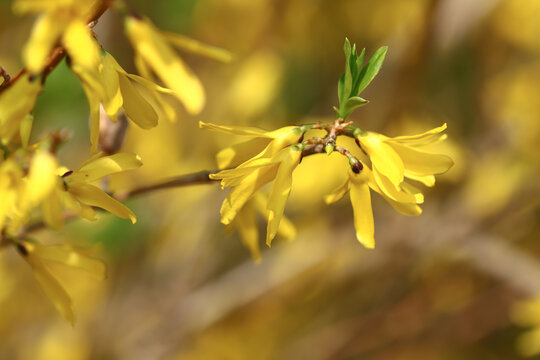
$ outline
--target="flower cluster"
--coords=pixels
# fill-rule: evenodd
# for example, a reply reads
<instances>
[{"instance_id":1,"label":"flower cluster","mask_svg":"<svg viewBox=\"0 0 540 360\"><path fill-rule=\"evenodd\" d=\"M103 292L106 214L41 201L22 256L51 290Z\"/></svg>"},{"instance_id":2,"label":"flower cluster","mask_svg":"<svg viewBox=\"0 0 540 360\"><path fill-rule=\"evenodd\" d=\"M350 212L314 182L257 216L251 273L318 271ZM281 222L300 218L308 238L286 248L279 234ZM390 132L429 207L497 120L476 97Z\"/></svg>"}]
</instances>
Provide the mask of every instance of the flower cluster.
<instances>
[{"instance_id":1,"label":"flower cluster","mask_svg":"<svg viewBox=\"0 0 540 360\"><path fill-rule=\"evenodd\" d=\"M24 69L12 79L3 72L4 81L0 87L0 165L0 246L16 245L19 252L31 266L37 279L65 318L73 323L74 315L68 295L47 268L46 263L50 261L83 268L102 276L104 272L101 264L68 247L45 247L35 240L28 238L30 229L46 226L56 230L63 228L66 218L75 216L91 221L97 220L96 212L102 210L135 223L137 218L132 211L108 193L105 179L111 175L143 166L139 155L100 149L101 122L105 115L115 123L121 115L143 129L149 129L157 125L160 119L175 121L178 115L169 100L176 98L190 114L199 114L205 102L205 92L199 80L174 50L177 48L225 62L230 61L231 56L228 52L179 35L158 30L149 20L137 15L120 0L16 0L12 7L17 14L37 14L37 19L22 53ZM58 133L50 135L34 144L30 144L33 122L32 111L48 75L63 59L78 78L86 95L90 111L90 158L73 171L59 165L57 157L58 147L65 139ZM139 75L127 73L113 56L102 47L93 29L99 17L110 8L117 10L123 18L125 32L135 52L135 62Z\"/></svg>"}]
</instances>

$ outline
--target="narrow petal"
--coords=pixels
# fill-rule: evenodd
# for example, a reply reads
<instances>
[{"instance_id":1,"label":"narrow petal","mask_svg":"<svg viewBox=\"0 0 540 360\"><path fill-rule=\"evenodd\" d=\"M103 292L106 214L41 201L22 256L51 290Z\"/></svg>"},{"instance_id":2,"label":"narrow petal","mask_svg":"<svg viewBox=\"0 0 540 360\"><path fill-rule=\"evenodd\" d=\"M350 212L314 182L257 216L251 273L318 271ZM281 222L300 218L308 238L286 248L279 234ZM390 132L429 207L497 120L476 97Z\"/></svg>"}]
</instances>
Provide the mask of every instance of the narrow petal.
<instances>
[{"instance_id":1,"label":"narrow petal","mask_svg":"<svg viewBox=\"0 0 540 360\"><path fill-rule=\"evenodd\" d=\"M132 223L136 223L136 217L131 210L121 203L105 193L105 192L94 185L78 183L70 185L69 192L77 198L77 200L86 205L100 207L121 218L130 219Z\"/></svg>"},{"instance_id":2,"label":"narrow petal","mask_svg":"<svg viewBox=\"0 0 540 360\"><path fill-rule=\"evenodd\" d=\"M69 295L58 281L49 271L38 257L33 253L35 248L33 244L23 242L19 246L20 252L23 257L31 266L35 277L47 295L64 318L73 326L75 322L75 314L72 307L72 301Z\"/></svg>"},{"instance_id":3,"label":"narrow petal","mask_svg":"<svg viewBox=\"0 0 540 360\"><path fill-rule=\"evenodd\" d=\"M301 157L301 151L290 149L285 149L284 152L289 156L280 163L269 197L267 207L269 211L266 241L267 245L270 246L273 239L277 233L281 219L283 215L286 203L291 191L292 183L292 174L299 162Z\"/></svg>"},{"instance_id":4,"label":"narrow petal","mask_svg":"<svg viewBox=\"0 0 540 360\"><path fill-rule=\"evenodd\" d=\"M261 262L261 257L259 245L259 233L255 210L252 201L249 201L238 213L234 221L234 226L238 231L241 239L244 244L250 251L254 260L257 262Z\"/></svg>"},{"instance_id":5,"label":"narrow petal","mask_svg":"<svg viewBox=\"0 0 540 360\"><path fill-rule=\"evenodd\" d=\"M281 237L287 241L291 241L295 239L297 234L296 228L294 225L287 217L283 216L280 222L277 234ZM256 192L253 197L252 200L255 205L256 210L266 219L268 219L270 212L267 208L268 198L261 192Z\"/></svg>"},{"instance_id":6,"label":"narrow petal","mask_svg":"<svg viewBox=\"0 0 540 360\"><path fill-rule=\"evenodd\" d=\"M265 185L276 177L277 167L273 166L274 167L262 167L254 171L250 174L238 185L232 188L222 205L220 212L221 216L221 222L226 225L230 223L235 217L238 212L252 196L252 195L258 191Z\"/></svg>"},{"instance_id":7,"label":"narrow petal","mask_svg":"<svg viewBox=\"0 0 540 360\"><path fill-rule=\"evenodd\" d=\"M137 89L126 76L120 74L119 81L121 90L124 101L124 109L128 118L143 129L149 129L156 126L158 123L158 115L148 101L141 95Z\"/></svg>"},{"instance_id":8,"label":"narrow petal","mask_svg":"<svg viewBox=\"0 0 540 360\"><path fill-rule=\"evenodd\" d=\"M117 121L117 115L123 104L123 99L120 87L119 76L115 68L115 61L110 54L106 53L103 59L102 78L105 96L102 100L103 107L108 117L113 121Z\"/></svg>"},{"instance_id":9,"label":"narrow petal","mask_svg":"<svg viewBox=\"0 0 540 360\"><path fill-rule=\"evenodd\" d=\"M161 31L161 34L174 46L180 49L202 56L206 57L226 63L232 61L233 57L232 53L224 49L217 47L209 45L203 43L183 35L178 34L169 32Z\"/></svg>"},{"instance_id":10,"label":"narrow petal","mask_svg":"<svg viewBox=\"0 0 540 360\"><path fill-rule=\"evenodd\" d=\"M369 133L367 136L359 137L359 140L361 144L365 149L369 156L375 168L388 179L395 188L398 189L400 184L403 180L404 176L404 166L402 161L398 154L394 150L393 148L383 141L383 137L373 133Z\"/></svg>"},{"instance_id":11,"label":"narrow petal","mask_svg":"<svg viewBox=\"0 0 540 360\"><path fill-rule=\"evenodd\" d=\"M235 126L220 125L199 121L199 128L203 129L230 134L242 135L247 136L257 137L272 138L271 132L258 128L253 127Z\"/></svg>"},{"instance_id":12,"label":"narrow petal","mask_svg":"<svg viewBox=\"0 0 540 360\"><path fill-rule=\"evenodd\" d=\"M408 172L423 176L437 174L441 174L447 171L452 167L454 163L452 159L445 155L428 153L405 145L394 143L390 143L390 144L403 160L403 163Z\"/></svg>"},{"instance_id":13,"label":"narrow petal","mask_svg":"<svg viewBox=\"0 0 540 360\"><path fill-rule=\"evenodd\" d=\"M413 135L407 136L400 136L392 138L391 139L392 141L401 142L416 142L428 140L430 138L439 134L447 128L447 124L445 122L443 125L420 134Z\"/></svg>"},{"instance_id":14,"label":"narrow petal","mask_svg":"<svg viewBox=\"0 0 540 360\"><path fill-rule=\"evenodd\" d=\"M65 30L65 33L63 37L63 43L67 50L73 62L81 66L86 69L94 68L97 67L100 62L100 51L96 42L92 36L89 27L82 21L71 21Z\"/></svg>"},{"instance_id":15,"label":"narrow petal","mask_svg":"<svg viewBox=\"0 0 540 360\"><path fill-rule=\"evenodd\" d=\"M83 89L86 95L88 102L90 113L90 132L91 152L95 152L98 150L99 140L100 114L100 102L98 97L96 93L92 89L88 87L83 83Z\"/></svg>"},{"instance_id":16,"label":"narrow petal","mask_svg":"<svg viewBox=\"0 0 540 360\"><path fill-rule=\"evenodd\" d=\"M179 100L183 103L189 113L196 114L200 112L205 102L205 96L203 88L199 80L193 73L175 53L173 49L159 33L157 29L147 20L142 20L129 16L125 20L126 33L137 53L151 68L167 87L174 91Z\"/></svg>"},{"instance_id":17,"label":"narrow petal","mask_svg":"<svg viewBox=\"0 0 540 360\"><path fill-rule=\"evenodd\" d=\"M106 266L102 261L86 256L76 251L69 246L65 245L59 246L44 246L40 244L33 244L35 247L35 254L43 260L59 263L68 266L78 268L84 270L102 279L106 278Z\"/></svg>"},{"instance_id":18,"label":"narrow petal","mask_svg":"<svg viewBox=\"0 0 540 360\"><path fill-rule=\"evenodd\" d=\"M252 155L260 152L268 144L268 140L264 138L254 138L244 142L242 142L228 147L218 152L216 156L216 159L219 169L223 169L231 167L236 166L250 159Z\"/></svg>"},{"instance_id":19,"label":"narrow petal","mask_svg":"<svg viewBox=\"0 0 540 360\"><path fill-rule=\"evenodd\" d=\"M143 165L139 155L131 153L118 153L113 155L101 157L84 165L78 170L66 178L67 183L84 181L85 182L92 182L100 179L106 176L125 171L136 169Z\"/></svg>"},{"instance_id":20,"label":"narrow petal","mask_svg":"<svg viewBox=\"0 0 540 360\"><path fill-rule=\"evenodd\" d=\"M356 174L350 173L351 180L350 191L350 197L353 209L354 219L354 224L358 241L367 248L371 249L375 247L374 234L374 223L371 202L370 190L368 184L367 178L364 178L363 174Z\"/></svg>"},{"instance_id":21,"label":"narrow petal","mask_svg":"<svg viewBox=\"0 0 540 360\"><path fill-rule=\"evenodd\" d=\"M49 195L42 203L41 208L42 213L44 222L50 227L56 230L63 228L64 223L63 210L63 206L61 196L58 189L54 189Z\"/></svg>"}]
</instances>

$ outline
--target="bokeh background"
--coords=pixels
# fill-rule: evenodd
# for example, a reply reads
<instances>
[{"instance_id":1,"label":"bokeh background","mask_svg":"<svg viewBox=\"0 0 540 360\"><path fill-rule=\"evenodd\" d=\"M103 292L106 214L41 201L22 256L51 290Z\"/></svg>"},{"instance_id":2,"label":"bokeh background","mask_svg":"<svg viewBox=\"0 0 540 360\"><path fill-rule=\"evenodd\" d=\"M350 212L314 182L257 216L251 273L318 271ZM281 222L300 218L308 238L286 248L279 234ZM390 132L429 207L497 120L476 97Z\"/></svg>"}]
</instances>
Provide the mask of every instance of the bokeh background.
<instances>
[{"instance_id":1,"label":"bokeh background","mask_svg":"<svg viewBox=\"0 0 540 360\"><path fill-rule=\"evenodd\" d=\"M347 174L342 162L323 156L306 158L295 173L293 190L285 213L298 227L298 238L290 243L278 239L270 249L264 247L262 264L255 264L235 233L228 233L219 222L219 207L226 193L213 184L155 192L128 202L140 219L136 225L104 214L98 223L72 222L63 232L41 231L34 236L45 243L69 242L106 261L109 274L105 282L61 266L52 269L73 297L79 320L73 329L62 319L33 278L31 270L12 248L0 253L0 359L401 359L516 359L533 352L540 342L523 336L540 318L540 305L523 312L518 304L540 293L540 39L540 1L515 0L174 0L127 2L159 26L232 51L236 59L228 65L189 54L181 54L200 77L208 93L207 107L198 117L189 117L178 104L179 120L174 124L163 122L150 132L129 127L124 150L140 153L145 164L142 169L110 180L113 188L120 190L203 169L214 169L217 150L243 139L198 130L197 121L256 126L271 129L286 125L333 120L332 106L337 102L337 81L344 68L343 44L345 36L372 54L380 45L390 46L382 71L362 95L372 102L350 117L360 127L393 136L417 133L448 122L449 140L435 150L452 156L456 164L427 194L421 217L401 216L375 195L376 250L366 250L355 239L351 207L347 198L328 208L322 199ZM34 140L55 129L70 129L72 137L59 154L65 165L73 168L89 155L88 108L78 81L63 62L49 77L35 112ZM35 19L11 15L11 0L0 0L0 63L13 75L21 68L20 51ZM121 18L108 12L95 28L101 43L129 71L134 72L131 49L123 34Z\"/></svg>"}]
</instances>

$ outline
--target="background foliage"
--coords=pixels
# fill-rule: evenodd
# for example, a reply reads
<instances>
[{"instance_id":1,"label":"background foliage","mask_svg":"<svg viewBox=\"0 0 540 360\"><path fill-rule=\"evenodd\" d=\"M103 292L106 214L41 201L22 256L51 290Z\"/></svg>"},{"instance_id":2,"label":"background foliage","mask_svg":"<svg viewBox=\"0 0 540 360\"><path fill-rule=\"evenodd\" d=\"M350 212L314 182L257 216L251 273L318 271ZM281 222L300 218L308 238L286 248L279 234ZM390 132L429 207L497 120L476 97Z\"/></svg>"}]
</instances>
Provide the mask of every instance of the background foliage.
<instances>
[{"instance_id":1,"label":"background foliage","mask_svg":"<svg viewBox=\"0 0 540 360\"><path fill-rule=\"evenodd\" d=\"M296 173L287 213L298 227L298 238L292 243L277 242L263 253L263 263L255 265L235 234L227 234L219 223L219 206L225 194L213 185L163 191L129 202L139 219L136 225L105 215L97 225L77 221L58 234L46 230L38 235L52 245L60 239L87 248L109 264L109 277L105 282L60 267L56 273L73 296L80 318L74 330L60 318L32 277L30 270L11 249L0 254L0 358L19 359L214 359L351 359L509 359L518 357L517 339L524 330L510 320L516 302L540 292L539 198L540 50L539 4L534 1L492 0L327 0L207 0L135 1L129 3L164 29L179 32L233 51L236 61L226 65L187 54L183 57L196 70L208 92L208 106L196 119L184 114L177 124L162 123L148 132L130 126L124 150L140 153L145 165L142 169L113 179L113 187L124 188L187 172L215 168L214 153L230 143L230 137L198 130L197 120L268 128L333 119L337 81L343 70L342 44L345 36L372 54L379 46L389 45L385 64L376 80L362 94L372 102L349 117L360 127L392 135L420 132L447 122L449 139L440 151L452 155L457 165L439 179L439 187L427 192L423 216L403 217L374 196L377 248L369 251L355 241L350 204L344 200L330 208L324 205L323 196L344 180L335 161L306 158ZM66 126L74 131L72 139L59 154L65 164L74 166L86 158L88 148L87 107L82 87L63 63L49 76L35 112L35 135ZM34 19L11 16L10 1L0 1L0 62L12 75L21 68L19 55ZM132 54L115 14L106 14L95 28L102 42L127 70L133 72Z\"/></svg>"}]
</instances>

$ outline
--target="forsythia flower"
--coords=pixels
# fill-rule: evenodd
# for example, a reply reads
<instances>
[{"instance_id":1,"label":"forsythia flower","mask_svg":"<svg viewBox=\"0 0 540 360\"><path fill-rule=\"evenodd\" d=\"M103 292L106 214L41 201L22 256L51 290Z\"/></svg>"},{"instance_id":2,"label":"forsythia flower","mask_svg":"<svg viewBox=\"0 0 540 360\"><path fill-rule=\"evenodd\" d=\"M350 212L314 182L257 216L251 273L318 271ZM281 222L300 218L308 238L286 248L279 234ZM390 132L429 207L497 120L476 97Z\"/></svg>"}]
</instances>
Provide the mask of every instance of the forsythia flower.
<instances>
[{"instance_id":1,"label":"forsythia flower","mask_svg":"<svg viewBox=\"0 0 540 360\"><path fill-rule=\"evenodd\" d=\"M108 52L103 52L104 55L100 58L101 64L96 76L100 79L100 83L103 84L103 92L86 82L84 77L80 77L90 106L91 128L91 136L92 151L96 151L98 146L99 134L100 112L100 104L103 104L104 109L111 120L116 121L120 109L123 108L128 119L132 120L135 124L144 129L152 128L158 124L158 113L159 109L155 109L146 99L135 84L130 80L134 80L140 87L145 89L145 95L152 97L159 104L161 94L171 94L172 91L159 86L139 76L127 73Z\"/></svg>"},{"instance_id":2,"label":"forsythia flower","mask_svg":"<svg viewBox=\"0 0 540 360\"><path fill-rule=\"evenodd\" d=\"M260 153L250 159L253 160L260 158L271 158L285 147L299 142L303 135L306 129L300 126L288 126L272 131L266 131L262 129L252 127L230 126L218 125L199 121L200 128L229 134L234 134L254 138L245 142L231 146L220 151L217 155L218 168L222 169L239 164L251 158L246 154L245 149L251 147L251 145L258 145L262 142L265 147Z\"/></svg>"},{"instance_id":3,"label":"forsythia flower","mask_svg":"<svg viewBox=\"0 0 540 360\"><path fill-rule=\"evenodd\" d=\"M84 67L93 67L96 63L99 50L93 39L87 24L100 1L94 0L35 1L29 0L17 0L14 5L14 11L20 13L41 13L32 31L30 38L23 51L23 60L28 71L33 74L41 72L44 68L53 48L60 39L77 65Z\"/></svg>"},{"instance_id":4,"label":"forsythia flower","mask_svg":"<svg viewBox=\"0 0 540 360\"><path fill-rule=\"evenodd\" d=\"M28 74L24 74L9 87L0 93L0 141L5 145L10 142L15 135L21 130L24 123L24 119L29 115L33 108L38 95L41 90L42 85L40 79L31 79ZM27 137L23 136L23 143L27 142Z\"/></svg>"},{"instance_id":5,"label":"forsythia flower","mask_svg":"<svg viewBox=\"0 0 540 360\"><path fill-rule=\"evenodd\" d=\"M302 152L301 148L297 146L289 146L271 157L256 157L231 170L225 170L210 175L210 179L221 179L222 188L232 187L221 208L222 223L230 224L253 196L258 191L269 182L274 181L268 200L266 208L268 212L268 222L266 242L270 246L272 239L276 236L286 203L290 193L292 184L292 173L300 161Z\"/></svg>"},{"instance_id":6,"label":"forsythia flower","mask_svg":"<svg viewBox=\"0 0 540 360\"><path fill-rule=\"evenodd\" d=\"M125 20L125 31L135 51L135 63L139 72L145 77L149 79L153 79L152 72L164 83L166 87L172 90L174 95L182 102L188 112L192 114L198 114L203 108L205 101L205 97L204 90L199 80L194 74L175 53L173 48L166 38L149 20L137 18L133 16L127 16Z\"/></svg>"},{"instance_id":7,"label":"forsythia flower","mask_svg":"<svg viewBox=\"0 0 540 360\"><path fill-rule=\"evenodd\" d=\"M37 151L33 156L30 162L28 175L26 174L21 164L12 157L9 158L0 164L0 231L5 228L10 233L15 233L26 223L32 209L42 203L45 199L54 189L56 178L56 161L52 155L44 151Z\"/></svg>"},{"instance_id":8,"label":"forsythia flower","mask_svg":"<svg viewBox=\"0 0 540 360\"><path fill-rule=\"evenodd\" d=\"M407 215L421 215L422 209L417 205L423 203L423 194L414 186L404 181L406 178L422 182L428 186L433 186L435 182L434 174L440 174L446 172L453 164L452 159L444 155L434 154L419 150L418 148L435 142L444 140L447 136L439 134L446 128L446 123L444 125L421 134L391 138L372 132L354 134L358 141L369 157L372 169L363 163L358 174L350 170L348 181L324 199L329 204L341 199L349 190L354 214L354 220L357 238L366 248L374 248L374 229L369 188L377 192L391 205L398 211Z\"/></svg>"},{"instance_id":9,"label":"forsythia flower","mask_svg":"<svg viewBox=\"0 0 540 360\"><path fill-rule=\"evenodd\" d=\"M53 246L47 247L33 241L25 240L17 243L17 248L19 252L32 268L35 277L47 295L51 300L57 309L67 321L74 325L75 321L75 315L72 305L72 301L69 295L55 277L51 273L46 264L48 262L62 264L69 267L78 268L86 271L102 279L106 277L106 272L105 265L99 260L88 257L77 252L68 246Z\"/></svg>"},{"instance_id":10,"label":"forsythia flower","mask_svg":"<svg viewBox=\"0 0 540 360\"><path fill-rule=\"evenodd\" d=\"M99 153L81 165L78 170L65 172L57 183L57 185L42 205L42 209L44 220L48 225L54 228L61 228L63 224L63 210L64 206L84 218L91 221L96 219L93 207L99 207L121 218L130 219L132 223L136 223L136 217L130 209L106 193L100 188L92 183L106 176L140 167L142 163L138 155L126 153L121 153L102 157Z\"/></svg>"}]
</instances>

